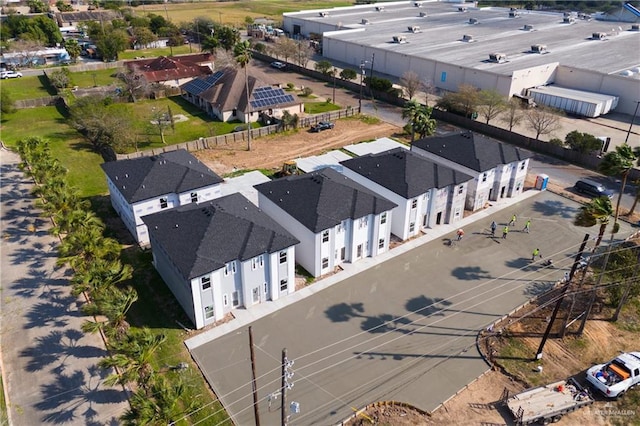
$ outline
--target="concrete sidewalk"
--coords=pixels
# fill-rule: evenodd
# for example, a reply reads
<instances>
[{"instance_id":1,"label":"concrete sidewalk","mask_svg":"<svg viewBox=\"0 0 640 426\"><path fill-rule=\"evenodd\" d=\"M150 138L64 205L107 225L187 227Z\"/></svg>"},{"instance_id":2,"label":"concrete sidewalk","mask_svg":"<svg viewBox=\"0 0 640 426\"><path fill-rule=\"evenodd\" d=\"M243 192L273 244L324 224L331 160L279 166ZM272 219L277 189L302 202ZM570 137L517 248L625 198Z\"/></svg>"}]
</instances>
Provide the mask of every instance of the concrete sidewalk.
<instances>
[{"instance_id":1,"label":"concrete sidewalk","mask_svg":"<svg viewBox=\"0 0 640 426\"><path fill-rule=\"evenodd\" d=\"M472 223L484 220L491 215L512 205L538 195L540 191L533 189L525 192L519 198L507 198L493 203L487 208L470 215L453 225L443 225L433 229L428 229L426 234L406 242L395 248L374 258L366 258L354 263L346 263L341 266L343 270L337 273L318 280L312 284L283 298L254 306L249 309L240 308L233 312L234 319L204 332L185 341L187 348L192 350L211 341L245 327L249 324L281 309L313 295L329 287L368 269L375 267L388 260L401 255L413 249L429 242L443 238L455 238L455 231ZM489 228L490 221L485 225Z\"/></svg>"},{"instance_id":2,"label":"concrete sidewalk","mask_svg":"<svg viewBox=\"0 0 640 426\"><path fill-rule=\"evenodd\" d=\"M0 147L1 187L0 221L2 236L0 243L1 288L2 292L0 328L0 362L10 425L27 426L53 424L58 425L115 425L120 423L118 419L129 406L123 389L104 386L103 381L108 372L96 365L106 354L100 335L86 334L81 329L81 324L87 319L80 311L84 299L71 295L69 281L71 270L56 267L58 240L49 234L50 222L40 217L33 205L34 200L31 195L32 183L18 168L19 156Z\"/></svg>"}]
</instances>

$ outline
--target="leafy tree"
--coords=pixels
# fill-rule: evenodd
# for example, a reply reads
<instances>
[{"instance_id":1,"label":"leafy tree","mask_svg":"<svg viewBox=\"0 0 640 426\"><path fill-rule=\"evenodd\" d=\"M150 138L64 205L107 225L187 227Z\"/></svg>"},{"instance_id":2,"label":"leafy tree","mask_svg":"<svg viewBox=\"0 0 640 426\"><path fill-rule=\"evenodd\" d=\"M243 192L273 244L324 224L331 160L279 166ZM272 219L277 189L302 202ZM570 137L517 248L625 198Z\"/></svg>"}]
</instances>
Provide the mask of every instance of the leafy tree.
<instances>
[{"instance_id":1,"label":"leafy tree","mask_svg":"<svg viewBox=\"0 0 640 426\"><path fill-rule=\"evenodd\" d=\"M128 94L131 101L135 103L138 99L146 97L150 91L150 85L143 74L139 72L135 67L131 68L128 68L117 73L117 77L124 83L124 89Z\"/></svg>"},{"instance_id":2,"label":"leafy tree","mask_svg":"<svg viewBox=\"0 0 640 426\"><path fill-rule=\"evenodd\" d=\"M133 44L144 48L157 40L157 36L149 29L145 27L133 27L134 42Z\"/></svg>"},{"instance_id":3,"label":"leafy tree","mask_svg":"<svg viewBox=\"0 0 640 426\"><path fill-rule=\"evenodd\" d=\"M333 64L330 61L326 60L322 60L315 63L315 70L325 75L330 75L333 68Z\"/></svg>"},{"instance_id":4,"label":"leafy tree","mask_svg":"<svg viewBox=\"0 0 640 426\"><path fill-rule=\"evenodd\" d=\"M77 40L73 39L69 39L65 41L65 48L67 51L73 63L74 62L75 63L80 55L82 50Z\"/></svg>"},{"instance_id":5,"label":"leafy tree","mask_svg":"<svg viewBox=\"0 0 640 426\"><path fill-rule=\"evenodd\" d=\"M59 43L62 43L63 39L62 35L56 22L51 18L47 16L38 16L32 19L32 28L34 27L38 29L43 36L43 37L34 38L50 46L55 46Z\"/></svg>"},{"instance_id":6,"label":"leafy tree","mask_svg":"<svg viewBox=\"0 0 640 426\"><path fill-rule=\"evenodd\" d=\"M244 20L245 24L250 25L254 23L255 22L253 17L249 16L245 16Z\"/></svg>"},{"instance_id":7,"label":"leafy tree","mask_svg":"<svg viewBox=\"0 0 640 426\"><path fill-rule=\"evenodd\" d=\"M302 67L306 67L310 58L314 55L315 51L308 43L302 40L295 41L297 47L296 56L296 64Z\"/></svg>"},{"instance_id":8,"label":"leafy tree","mask_svg":"<svg viewBox=\"0 0 640 426\"><path fill-rule=\"evenodd\" d=\"M413 143L415 139L415 129L414 122L420 108L420 104L416 101L412 99L408 100L403 108L402 113L402 119L408 119L408 125L410 129L411 133L411 142Z\"/></svg>"},{"instance_id":9,"label":"leafy tree","mask_svg":"<svg viewBox=\"0 0 640 426\"><path fill-rule=\"evenodd\" d=\"M411 71L406 71L402 76L399 81L400 84L403 88L403 90L409 100L412 100L416 93L422 87L422 83L420 78L415 72Z\"/></svg>"},{"instance_id":10,"label":"leafy tree","mask_svg":"<svg viewBox=\"0 0 640 426\"><path fill-rule=\"evenodd\" d=\"M628 175L634 165L640 165L640 158L638 155L638 149L635 150L625 143L625 144L615 147L615 150L607 153L603 159L599 166L599 170L607 176L619 176L622 178L621 189L619 193L615 211L614 226L614 232L617 232L619 212L622 196L624 192Z\"/></svg>"},{"instance_id":11,"label":"leafy tree","mask_svg":"<svg viewBox=\"0 0 640 426\"><path fill-rule=\"evenodd\" d=\"M84 264L92 262L99 259L110 260L114 260L119 256L121 248L118 242L111 238L104 237L100 228L92 227L82 229L78 231L67 235L58 247L59 256L58 265L62 265L68 263L74 268L80 267Z\"/></svg>"},{"instance_id":12,"label":"leafy tree","mask_svg":"<svg viewBox=\"0 0 640 426\"><path fill-rule=\"evenodd\" d=\"M277 51L278 55L283 57L285 62L289 62L289 59L295 57L298 49L297 43L293 40L289 38L285 37L280 37L276 40L274 49Z\"/></svg>"},{"instance_id":13,"label":"leafy tree","mask_svg":"<svg viewBox=\"0 0 640 426\"><path fill-rule=\"evenodd\" d=\"M201 45L201 49L210 53L215 56L216 50L220 47L220 43L218 39L218 38L211 36L206 36L202 41Z\"/></svg>"},{"instance_id":14,"label":"leafy tree","mask_svg":"<svg viewBox=\"0 0 640 426\"><path fill-rule=\"evenodd\" d=\"M240 67L244 69L245 73L245 87L247 111L245 112L247 119L247 147L248 151L251 151L251 122L249 112L250 108L250 101L249 103L250 96L248 80L248 68L252 58L250 41L245 40L236 44L234 48L234 56L235 60Z\"/></svg>"},{"instance_id":15,"label":"leafy tree","mask_svg":"<svg viewBox=\"0 0 640 426\"><path fill-rule=\"evenodd\" d=\"M29 12L32 13L44 13L50 11L48 3L45 2L41 0L30 0L26 3L29 7Z\"/></svg>"},{"instance_id":16,"label":"leafy tree","mask_svg":"<svg viewBox=\"0 0 640 426\"><path fill-rule=\"evenodd\" d=\"M521 105L520 101L512 97L508 101L505 106L505 109L500 119L500 121L508 125L510 131L521 122L523 118Z\"/></svg>"},{"instance_id":17,"label":"leafy tree","mask_svg":"<svg viewBox=\"0 0 640 426\"><path fill-rule=\"evenodd\" d=\"M162 28L170 27L174 25L171 22L166 20L162 15L152 14L148 14L149 22L149 29L155 34L159 35Z\"/></svg>"},{"instance_id":18,"label":"leafy tree","mask_svg":"<svg viewBox=\"0 0 640 426\"><path fill-rule=\"evenodd\" d=\"M640 179L633 181L635 185L635 195L633 203L628 213L629 216L633 215L638 203L640 200ZM635 149L635 153L638 158L640 158L640 147L636 147Z\"/></svg>"},{"instance_id":19,"label":"leafy tree","mask_svg":"<svg viewBox=\"0 0 640 426\"><path fill-rule=\"evenodd\" d=\"M356 79L358 75L356 70L347 68L341 71L339 75L341 79L348 80L352 80Z\"/></svg>"},{"instance_id":20,"label":"leafy tree","mask_svg":"<svg viewBox=\"0 0 640 426\"><path fill-rule=\"evenodd\" d=\"M59 70L54 71L49 74L49 80L53 86L59 89L64 88L70 87L73 85L71 77L71 73L67 67L64 67Z\"/></svg>"},{"instance_id":21,"label":"leafy tree","mask_svg":"<svg viewBox=\"0 0 640 426\"><path fill-rule=\"evenodd\" d=\"M218 26L215 31L215 36L219 41L221 47L226 51L231 51L234 47L241 40L239 31L235 28L228 26Z\"/></svg>"},{"instance_id":22,"label":"leafy tree","mask_svg":"<svg viewBox=\"0 0 640 426\"><path fill-rule=\"evenodd\" d=\"M440 109L464 116L468 118L472 118L477 109L480 102L480 96L478 91L474 86L463 84L458 87L458 92L447 92L437 101L436 106Z\"/></svg>"},{"instance_id":23,"label":"leafy tree","mask_svg":"<svg viewBox=\"0 0 640 426\"><path fill-rule=\"evenodd\" d=\"M15 112L15 103L13 98L9 91L4 88L0 92L0 111L4 114L10 114Z\"/></svg>"},{"instance_id":24,"label":"leafy tree","mask_svg":"<svg viewBox=\"0 0 640 426\"><path fill-rule=\"evenodd\" d=\"M91 22L88 23L88 29L89 37L94 40L97 47L104 60L107 61L117 60L119 53L125 51L129 46L129 37L125 30L119 27L116 19L109 24L100 25L99 23Z\"/></svg>"},{"instance_id":25,"label":"leafy tree","mask_svg":"<svg viewBox=\"0 0 640 426\"><path fill-rule=\"evenodd\" d=\"M524 118L530 129L534 131L536 135L535 139L538 140L541 135L547 135L559 129L560 129L560 116L561 112L544 106L539 106L534 108L530 108L524 115Z\"/></svg>"},{"instance_id":26,"label":"leafy tree","mask_svg":"<svg viewBox=\"0 0 640 426\"><path fill-rule=\"evenodd\" d=\"M589 203L581 207L577 215L574 220L574 225L582 227L591 227L599 223L600 226L597 240L594 247L594 250L600 245L605 231L610 219L614 212L611 204L611 200L606 196L602 196L594 199Z\"/></svg>"},{"instance_id":27,"label":"leafy tree","mask_svg":"<svg viewBox=\"0 0 640 426\"><path fill-rule=\"evenodd\" d=\"M602 147L602 141L594 136L586 133L582 133L576 130L575 130L565 135L565 144L572 149L584 154L588 154L592 151L599 151Z\"/></svg>"},{"instance_id":28,"label":"leafy tree","mask_svg":"<svg viewBox=\"0 0 640 426\"><path fill-rule=\"evenodd\" d=\"M263 54L267 51L267 46L263 43L262 43L259 42L254 45L254 50L260 53L264 53Z\"/></svg>"},{"instance_id":29,"label":"leafy tree","mask_svg":"<svg viewBox=\"0 0 640 426\"><path fill-rule=\"evenodd\" d=\"M73 12L73 6L64 2L63 0L59 0L54 4L56 4L56 8L57 8L59 12Z\"/></svg>"},{"instance_id":30,"label":"leafy tree","mask_svg":"<svg viewBox=\"0 0 640 426\"><path fill-rule=\"evenodd\" d=\"M479 93L479 102L478 111L481 117L485 118L485 123L488 124L493 119L499 116L504 111L506 102L503 96L495 90L481 90Z\"/></svg>"}]
</instances>

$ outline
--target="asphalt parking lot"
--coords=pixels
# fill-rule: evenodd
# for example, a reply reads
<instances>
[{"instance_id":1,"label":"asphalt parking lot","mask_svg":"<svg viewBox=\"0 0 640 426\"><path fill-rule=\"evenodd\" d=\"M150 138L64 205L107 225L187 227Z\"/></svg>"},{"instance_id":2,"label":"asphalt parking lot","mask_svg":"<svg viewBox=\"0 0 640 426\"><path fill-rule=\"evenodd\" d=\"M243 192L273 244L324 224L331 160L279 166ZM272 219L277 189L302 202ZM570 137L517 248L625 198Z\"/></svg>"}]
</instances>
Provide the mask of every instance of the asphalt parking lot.
<instances>
[{"instance_id":1,"label":"asphalt parking lot","mask_svg":"<svg viewBox=\"0 0 640 426\"><path fill-rule=\"evenodd\" d=\"M286 400L300 402L300 413L291 415L290 425L335 424L365 405L378 400L397 400L430 411L489 368L475 348L476 332L561 279L570 266L585 233L597 231L571 225L579 205L554 194L543 192L465 226L465 238L452 246L447 242L450 236L440 237L375 266L252 323L254 337L260 414L263 424L279 423L281 363L282 349L287 348L288 360L294 360L292 384ZM209 382L236 424L253 424L248 329L240 329L192 349L192 353ZM487 230L492 219L502 227L515 212L519 220L505 239L490 237ZM544 257L553 259L555 268L547 269L531 261L532 250L539 248ZM521 231L527 218L532 218L531 234ZM629 226L623 223L619 238L630 234Z\"/></svg>"}]
</instances>

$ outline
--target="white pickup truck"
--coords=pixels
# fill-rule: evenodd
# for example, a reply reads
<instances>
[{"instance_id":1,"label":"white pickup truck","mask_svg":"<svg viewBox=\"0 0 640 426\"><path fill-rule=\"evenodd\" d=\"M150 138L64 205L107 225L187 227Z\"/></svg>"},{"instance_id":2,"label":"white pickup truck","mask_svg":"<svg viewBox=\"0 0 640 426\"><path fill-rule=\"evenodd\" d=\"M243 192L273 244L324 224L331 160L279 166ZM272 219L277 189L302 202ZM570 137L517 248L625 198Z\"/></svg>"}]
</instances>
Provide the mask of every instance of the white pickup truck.
<instances>
[{"instance_id":1,"label":"white pickup truck","mask_svg":"<svg viewBox=\"0 0 640 426\"><path fill-rule=\"evenodd\" d=\"M636 385L640 384L640 352L630 352L628 353L622 353L608 363L596 365L588 369L586 373L587 380L592 387L608 398L616 398L623 395L627 390Z\"/></svg>"}]
</instances>

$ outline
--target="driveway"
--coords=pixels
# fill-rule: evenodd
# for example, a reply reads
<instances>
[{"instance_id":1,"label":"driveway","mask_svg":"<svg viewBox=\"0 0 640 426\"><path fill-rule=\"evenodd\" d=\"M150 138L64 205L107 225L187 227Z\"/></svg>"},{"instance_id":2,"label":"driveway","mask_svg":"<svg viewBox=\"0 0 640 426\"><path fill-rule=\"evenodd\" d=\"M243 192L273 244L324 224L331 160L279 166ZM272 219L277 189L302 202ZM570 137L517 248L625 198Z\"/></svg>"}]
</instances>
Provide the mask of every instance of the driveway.
<instances>
[{"instance_id":1,"label":"driveway","mask_svg":"<svg viewBox=\"0 0 640 426\"><path fill-rule=\"evenodd\" d=\"M79 310L84 301L71 295L68 280L71 272L65 268L55 268L57 240L48 234L49 222L39 217L33 206L33 199L30 193L32 184L17 167L19 156L0 148L1 176L1 205L0 218L2 237L0 244L2 298L1 302L1 367L11 424L16 426L51 425L119 425L118 417L129 407L123 389L104 387L103 382L106 373L95 364L106 355L100 336L84 334L81 330L81 323L86 319Z\"/></svg>"},{"instance_id":2,"label":"driveway","mask_svg":"<svg viewBox=\"0 0 640 426\"><path fill-rule=\"evenodd\" d=\"M365 405L380 400L404 401L427 411L432 410L488 369L475 347L477 332L535 295L547 289L567 271L586 231L597 230L574 227L571 223L579 205L553 194L544 192L491 215L476 213L476 221L464 225L466 234L463 240L451 246L447 242L452 233L422 237L431 241L381 263L250 324L253 328L260 413L262 424L277 424L279 420L281 361L282 351L285 347L294 374L289 380L293 385L286 400L300 402L300 414L291 414L290 425L327 425L337 423ZM248 329L242 328L195 348L191 352L213 389L237 424L253 424ZM487 228L492 219L502 225L515 213L519 222L505 239L489 237ZM547 258L554 258L555 269L546 269L529 261L535 247ZM520 231L527 217L532 219L531 234ZM623 223L620 237L630 234L628 226Z\"/></svg>"}]
</instances>

